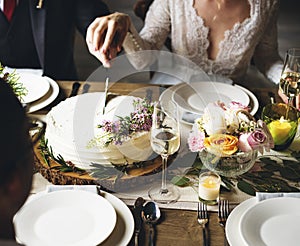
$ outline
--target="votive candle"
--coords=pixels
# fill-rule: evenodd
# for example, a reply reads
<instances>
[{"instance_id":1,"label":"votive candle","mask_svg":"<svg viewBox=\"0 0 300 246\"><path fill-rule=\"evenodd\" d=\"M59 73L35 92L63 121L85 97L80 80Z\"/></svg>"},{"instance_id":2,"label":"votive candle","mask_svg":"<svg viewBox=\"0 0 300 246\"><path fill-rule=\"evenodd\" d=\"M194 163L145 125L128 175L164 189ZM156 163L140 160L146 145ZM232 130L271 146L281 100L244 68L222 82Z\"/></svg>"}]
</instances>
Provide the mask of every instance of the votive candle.
<instances>
[{"instance_id":1,"label":"votive candle","mask_svg":"<svg viewBox=\"0 0 300 246\"><path fill-rule=\"evenodd\" d=\"M200 200L205 203L211 205L216 204L219 196L220 187L221 179L219 175L215 173L211 172L204 172L199 175L199 186L198 190L199 200Z\"/></svg>"}]
</instances>

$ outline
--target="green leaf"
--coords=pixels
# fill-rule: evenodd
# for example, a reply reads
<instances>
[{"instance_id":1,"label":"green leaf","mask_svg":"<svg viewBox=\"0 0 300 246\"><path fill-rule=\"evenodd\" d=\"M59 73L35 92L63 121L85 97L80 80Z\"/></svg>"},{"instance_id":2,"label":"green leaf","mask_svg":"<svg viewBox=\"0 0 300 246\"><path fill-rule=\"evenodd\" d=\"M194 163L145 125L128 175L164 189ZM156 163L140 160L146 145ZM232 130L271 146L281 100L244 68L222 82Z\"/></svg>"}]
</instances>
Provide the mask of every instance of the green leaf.
<instances>
[{"instance_id":1,"label":"green leaf","mask_svg":"<svg viewBox=\"0 0 300 246\"><path fill-rule=\"evenodd\" d=\"M173 183L175 185L182 187L188 186L189 184L190 179L186 178L188 177L180 176L176 176L171 179L171 183Z\"/></svg>"},{"instance_id":2,"label":"green leaf","mask_svg":"<svg viewBox=\"0 0 300 246\"><path fill-rule=\"evenodd\" d=\"M279 171L282 177L287 179L290 180L300 180L300 176L292 169L288 167L284 167L286 168L280 168L280 170Z\"/></svg>"},{"instance_id":3,"label":"green leaf","mask_svg":"<svg viewBox=\"0 0 300 246\"><path fill-rule=\"evenodd\" d=\"M242 180L238 182L237 185L237 186L239 189L247 194L252 195L250 196L255 196L256 191L253 186L249 183L243 180Z\"/></svg>"},{"instance_id":4,"label":"green leaf","mask_svg":"<svg viewBox=\"0 0 300 246\"><path fill-rule=\"evenodd\" d=\"M277 161L274 160L268 157L262 157L260 158L259 159L259 160L266 164L277 165L278 165Z\"/></svg>"}]
</instances>

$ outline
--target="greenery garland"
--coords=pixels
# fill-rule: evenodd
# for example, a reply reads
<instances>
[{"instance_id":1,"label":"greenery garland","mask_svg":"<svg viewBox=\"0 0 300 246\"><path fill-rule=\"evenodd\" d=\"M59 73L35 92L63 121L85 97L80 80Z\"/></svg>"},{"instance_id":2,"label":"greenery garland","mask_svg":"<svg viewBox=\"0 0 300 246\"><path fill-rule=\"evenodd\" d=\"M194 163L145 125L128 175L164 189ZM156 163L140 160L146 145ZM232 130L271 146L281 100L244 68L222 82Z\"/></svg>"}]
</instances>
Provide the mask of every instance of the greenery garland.
<instances>
[{"instance_id":1,"label":"greenery garland","mask_svg":"<svg viewBox=\"0 0 300 246\"><path fill-rule=\"evenodd\" d=\"M278 155L274 156L264 156L260 157L254 167L258 164L258 168L254 168L245 174L232 178L221 176L223 183L222 188L230 191L236 186L239 190L254 197L256 192L300 192L299 185L300 187L300 152L294 151L290 154L293 159ZM191 186L195 185L195 181L201 172L205 169L200 159L198 157L192 167L188 169L184 175L177 175L170 181L174 184L181 187Z\"/></svg>"}]
</instances>

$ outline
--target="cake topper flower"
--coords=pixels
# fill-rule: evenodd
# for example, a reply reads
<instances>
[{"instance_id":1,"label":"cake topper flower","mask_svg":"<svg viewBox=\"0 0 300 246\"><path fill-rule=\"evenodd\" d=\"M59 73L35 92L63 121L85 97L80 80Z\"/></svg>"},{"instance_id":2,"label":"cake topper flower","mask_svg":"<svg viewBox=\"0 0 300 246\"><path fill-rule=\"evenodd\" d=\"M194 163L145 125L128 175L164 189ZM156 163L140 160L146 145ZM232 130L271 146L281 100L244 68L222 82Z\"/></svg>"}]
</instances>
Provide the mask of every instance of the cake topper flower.
<instances>
[{"instance_id":1,"label":"cake topper flower","mask_svg":"<svg viewBox=\"0 0 300 246\"><path fill-rule=\"evenodd\" d=\"M154 103L146 99L137 99L133 101L134 111L130 113L130 115L123 117L118 117L119 119L115 121L107 120L103 120L98 126L102 131L102 133L98 140L102 140L106 146L112 143L118 145L122 145L123 141L125 141L132 136L132 134L146 131L146 132L150 131L152 124L152 119L153 109Z\"/></svg>"},{"instance_id":2,"label":"cake topper flower","mask_svg":"<svg viewBox=\"0 0 300 246\"><path fill-rule=\"evenodd\" d=\"M194 152L205 150L218 156L229 156L239 152L248 152L253 150L257 150L262 154L264 150L269 151L274 145L273 140L269 131L265 123L261 120L256 121L254 117L249 112L249 108L237 102L231 102L228 107L223 102L209 103L204 110L204 114L196 120L188 139L189 149Z\"/></svg>"}]
</instances>

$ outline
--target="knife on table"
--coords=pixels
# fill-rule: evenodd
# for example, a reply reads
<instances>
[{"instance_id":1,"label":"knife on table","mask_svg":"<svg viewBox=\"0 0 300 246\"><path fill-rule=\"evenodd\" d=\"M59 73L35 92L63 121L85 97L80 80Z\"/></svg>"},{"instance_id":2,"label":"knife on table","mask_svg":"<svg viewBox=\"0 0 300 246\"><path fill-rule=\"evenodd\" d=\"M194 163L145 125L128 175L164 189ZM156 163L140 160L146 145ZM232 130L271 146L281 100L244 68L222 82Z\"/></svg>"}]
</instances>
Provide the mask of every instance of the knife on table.
<instances>
[{"instance_id":1,"label":"knife on table","mask_svg":"<svg viewBox=\"0 0 300 246\"><path fill-rule=\"evenodd\" d=\"M72 85L72 89L70 94L69 97L72 97L77 95L78 94L78 90L79 90L81 84L79 82L75 81Z\"/></svg>"},{"instance_id":2,"label":"knife on table","mask_svg":"<svg viewBox=\"0 0 300 246\"><path fill-rule=\"evenodd\" d=\"M141 231L142 227L142 219L141 214L143 207L143 203L144 205L145 201L142 197L138 197L135 202L134 205L133 211L135 226L135 232L134 245L137 246L139 245L139 235Z\"/></svg>"}]
</instances>

